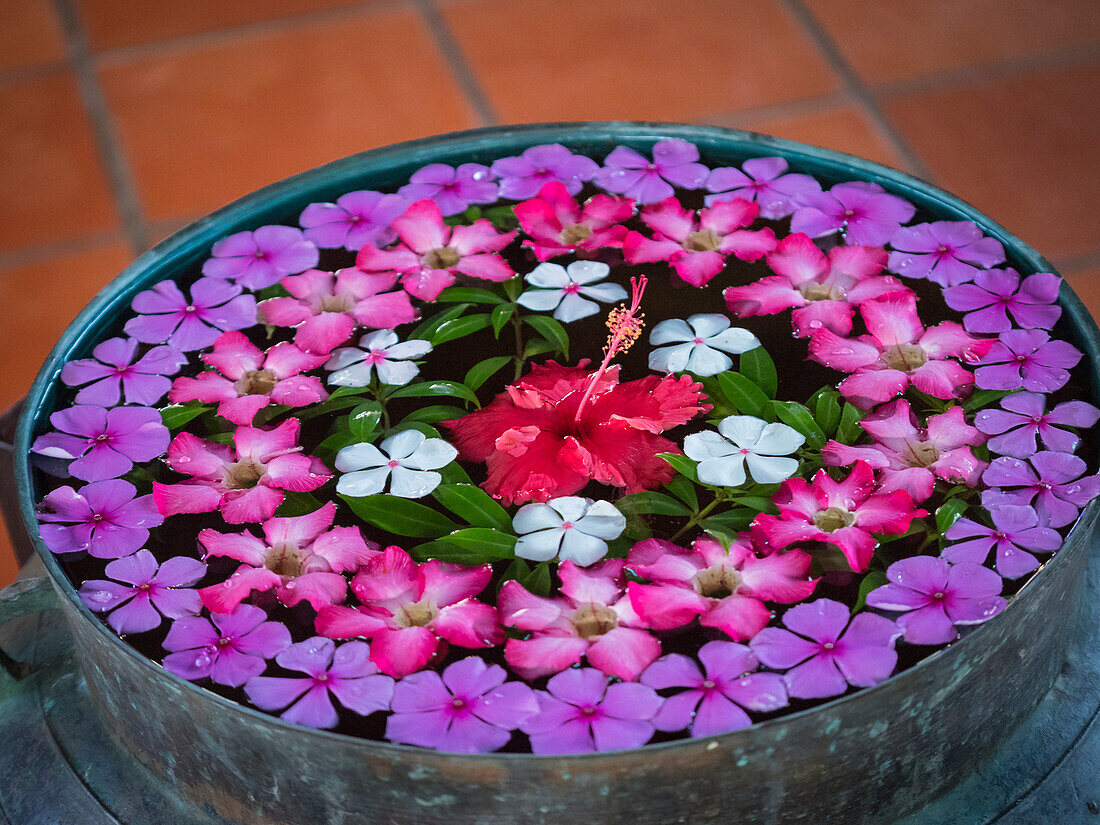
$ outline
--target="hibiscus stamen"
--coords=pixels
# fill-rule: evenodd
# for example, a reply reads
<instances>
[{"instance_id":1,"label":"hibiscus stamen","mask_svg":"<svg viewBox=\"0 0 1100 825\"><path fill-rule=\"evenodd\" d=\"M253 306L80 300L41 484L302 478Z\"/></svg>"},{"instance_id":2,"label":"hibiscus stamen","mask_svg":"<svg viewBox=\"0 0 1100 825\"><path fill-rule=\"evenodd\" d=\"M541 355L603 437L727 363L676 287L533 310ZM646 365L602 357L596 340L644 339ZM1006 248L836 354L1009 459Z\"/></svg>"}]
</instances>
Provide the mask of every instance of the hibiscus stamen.
<instances>
[{"instance_id":1,"label":"hibiscus stamen","mask_svg":"<svg viewBox=\"0 0 1100 825\"><path fill-rule=\"evenodd\" d=\"M621 304L610 312L606 324L610 331L604 350L604 357L599 367L593 375L578 406L573 421L580 421L583 409L614 357L627 351L639 337L644 326L644 315L638 311L648 280L645 275L631 278L632 296L630 307Z\"/></svg>"}]
</instances>

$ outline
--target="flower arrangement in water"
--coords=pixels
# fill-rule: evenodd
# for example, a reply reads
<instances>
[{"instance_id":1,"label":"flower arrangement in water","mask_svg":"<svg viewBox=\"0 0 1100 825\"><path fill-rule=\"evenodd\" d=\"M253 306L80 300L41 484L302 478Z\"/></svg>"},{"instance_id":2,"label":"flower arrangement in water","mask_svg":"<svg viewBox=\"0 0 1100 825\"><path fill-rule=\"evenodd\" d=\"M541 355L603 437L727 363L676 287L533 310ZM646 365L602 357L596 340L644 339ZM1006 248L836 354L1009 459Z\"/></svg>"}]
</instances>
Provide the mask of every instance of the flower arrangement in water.
<instances>
[{"instance_id":1,"label":"flower arrangement in water","mask_svg":"<svg viewBox=\"0 0 1100 825\"><path fill-rule=\"evenodd\" d=\"M64 400L32 447L41 470L55 479L39 505L42 541L67 564L85 604L175 675L293 722L447 751L565 753L631 748L679 737L715 735L877 683L993 617L1052 552L1100 484L1076 451L1100 410L1073 397L1079 350L1057 337L1059 277L1008 268L1001 244L968 221L925 221L915 205L868 182L822 182L771 157L708 170L691 143L666 139L649 148L619 146L602 160L546 145L489 164L427 165L395 192L356 191L305 208L295 225L252 227L219 240L195 272L137 294L132 310L86 357L63 365Z\"/></svg>"}]
</instances>

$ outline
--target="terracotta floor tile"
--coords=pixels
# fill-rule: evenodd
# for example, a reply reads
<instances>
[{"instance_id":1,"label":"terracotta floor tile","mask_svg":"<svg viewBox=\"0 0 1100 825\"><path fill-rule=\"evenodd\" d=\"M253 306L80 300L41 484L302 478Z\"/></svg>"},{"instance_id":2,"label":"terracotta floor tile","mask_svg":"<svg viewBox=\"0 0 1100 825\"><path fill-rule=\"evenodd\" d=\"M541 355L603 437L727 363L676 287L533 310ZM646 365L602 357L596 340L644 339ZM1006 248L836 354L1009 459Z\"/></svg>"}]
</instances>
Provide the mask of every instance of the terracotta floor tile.
<instances>
[{"instance_id":1,"label":"terracotta floor tile","mask_svg":"<svg viewBox=\"0 0 1100 825\"><path fill-rule=\"evenodd\" d=\"M974 204L1045 255L1054 258L1084 253L1100 248L1100 175L1098 169L1097 137L1100 133L1100 63L1081 65L900 98L886 103L888 114L919 155L926 161L942 186Z\"/></svg>"},{"instance_id":2,"label":"terracotta floor tile","mask_svg":"<svg viewBox=\"0 0 1100 825\"><path fill-rule=\"evenodd\" d=\"M1100 320L1100 269L1094 269L1065 275L1065 280L1077 295L1085 304L1094 318Z\"/></svg>"},{"instance_id":3,"label":"terracotta floor tile","mask_svg":"<svg viewBox=\"0 0 1100 825\"><path fill-rule=\"evenodd\" d=\"M359 151L407 139L474 126L474 117L416 14L401 11L277 33L251 36L216 46L172 53L103 70L100 76L149 218L157 220L206 212L274 180Z\"/></svg>"},{"instance_id":4,"label":"terracotta floor tile","mask_svg":"<svg viewBox=\"0 0 1100 825\"><path fill-rule=\"evenodd\" d=\"M49 0L5 0L3 7L3 24L0 28L0 70L40 63L64 58L66 53L64 40L59 22Z\"/></svg>"},{"instance_id":5,"label":"terracotta floor tile","mask_svg":"<svg viewBox=\"0 0 1100 825\"><path fill-rule=\"evenodd\" d=\"M35 245L48 241L113 229L118 224L113 201L93 143L92 132L78 95L75 82L69 74L58 73L49 77L0 85L0 251Z\"/></svg>"},{"instance_id":6,"label":"terracotta floor tile","mask_svg":"<svg viewBox=\"0 0 1100 825\"><path fill-rule=\"evenodd\" d=\"M869 82L882 82L949 69L980 65L1007 59L1031 56L1072 46L1088 44L1100 39L1100 17L1096 0L892 0L854 3L850 0L807 0L808 4L859 74Z\"/></svg>"},{"instance_id":7,"label":"terracotta floor tile","mask_svg":"<svg viewBox=\"0 0 1100 825\"><path fill-rule=\"evenodd\" d=\"M0 587L3 587L15 580L18 570L13 548L7 533L5 529L0 529Z\"/></svg>"},{"instance_id":8,"label":"terracotta floor tile","mask_svg":"<svg viewBox=\"0 0 1100 825\"><path fill-rule=\"evenodd\" d=\"M837 80L792 18L772 0L557 0L482 0L445 4L443 13L504 122L627 119L692 120L749 107L821 95L837 88Z\"/></svg>"}]
</instances>

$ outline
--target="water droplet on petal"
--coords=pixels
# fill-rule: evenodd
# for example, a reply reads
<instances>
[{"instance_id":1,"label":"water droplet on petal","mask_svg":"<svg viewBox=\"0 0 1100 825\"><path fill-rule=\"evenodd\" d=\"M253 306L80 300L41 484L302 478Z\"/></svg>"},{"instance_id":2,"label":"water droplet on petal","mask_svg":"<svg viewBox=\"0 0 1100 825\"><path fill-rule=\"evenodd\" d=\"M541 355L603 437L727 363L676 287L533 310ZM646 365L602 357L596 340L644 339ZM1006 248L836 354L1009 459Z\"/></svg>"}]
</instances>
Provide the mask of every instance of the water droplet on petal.
<instances>
[{"instance_id":1,"label":"water droplet on petal","mask_svg":"<svg viewBox=\"0 0 1100 825\"><path fill-rule=\"evenodd\" d=\"M204 653L200 653L194 660L194 666L197 668L206 668L211 662L210 657Z\"/></svg>"},{"instance_id":2,"label":"water droplet on petal","mask_svg":"<svg viewBox=\"0 0 1100 825\"><path fill-rule=\"evenodd\" d=\"M812 328L817 329L822 327L822 322L818 320L811 320L808 325Z\"/></svg>"},{"instance_id":3,"label":"water droplet on petal","mask_svg":"<svg viewBox=\"0 0 1100 825\"><path fill-rule=\"evenodd\" d=\"M93 601L99 603L105 603L111 599L111 593L104 590L99 590L91 594L89 598Z\"/></svg>"}]
</instances>

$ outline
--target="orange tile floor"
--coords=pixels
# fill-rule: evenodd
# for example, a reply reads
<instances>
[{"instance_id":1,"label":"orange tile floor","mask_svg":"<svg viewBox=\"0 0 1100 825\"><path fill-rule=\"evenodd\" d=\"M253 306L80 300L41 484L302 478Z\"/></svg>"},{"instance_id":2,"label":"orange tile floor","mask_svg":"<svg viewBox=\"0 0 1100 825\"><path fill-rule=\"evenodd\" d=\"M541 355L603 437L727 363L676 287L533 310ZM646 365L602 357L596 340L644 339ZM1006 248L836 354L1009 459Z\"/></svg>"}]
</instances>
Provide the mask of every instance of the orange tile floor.
<instances>
[{"instance_id":1,"label":"orange tile floor","mask_svg":"<svg viewBox=\"0 0 1100 825\"><path fill-rule=\"evenodd\" d=\"M673 120L750 129L858 154L916 174L964 197L1050 258L1095 313L1100 315L1100 4L1091 0L494 0L0 0L0 354L0 409L20 399L55 340L80 307L141 251L184 224L267 183L359 150L426 135L497 123L597 119ZM15 576L14 555L0 539L0 586Z\"/></svg>"}]
</instances>

